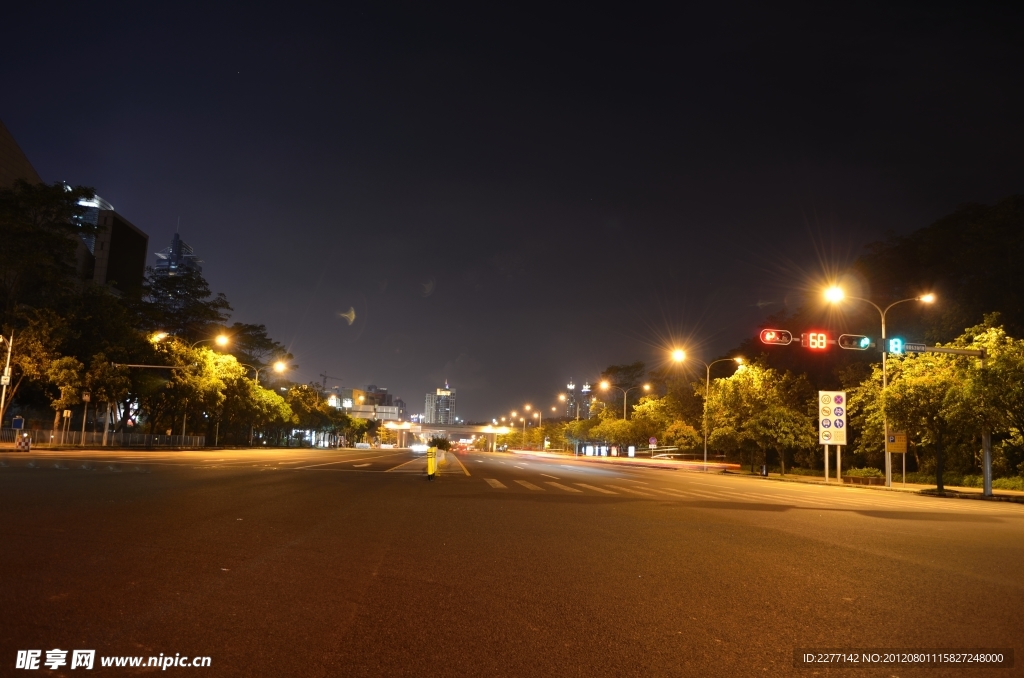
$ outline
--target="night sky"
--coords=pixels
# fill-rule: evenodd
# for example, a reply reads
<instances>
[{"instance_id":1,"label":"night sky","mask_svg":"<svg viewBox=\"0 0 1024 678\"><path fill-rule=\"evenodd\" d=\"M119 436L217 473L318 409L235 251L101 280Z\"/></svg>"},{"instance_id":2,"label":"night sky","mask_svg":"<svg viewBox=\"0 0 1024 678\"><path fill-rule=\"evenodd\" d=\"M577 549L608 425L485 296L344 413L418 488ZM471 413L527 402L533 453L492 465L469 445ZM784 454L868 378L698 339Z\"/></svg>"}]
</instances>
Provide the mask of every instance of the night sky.
<instances>
[{"instance_id":1,"label":"night sky","mask_svg":"<svg viewBox=\"0 0 1024 678\"><path fill-rule=\"evenodd\" d=\"M21 3L21 9L5 8L0 35L0 115L44 180L89 185L150 236L151 253L167 246L176 226L205 262L204 275L234 306L233 321L262 323L295 353L299 382L316 381L323 370L349 386L384 385L419 412L426 392L448 380L459 392L459 414L470 419L491 418L527 402L549 407L569 379L593 379L606 365L642 360L659 365L674 342L708 361L757 331L760 320L793 304L878 238L921 228L965 202L991 203L1024 189L1024 3L843 4L787 5L712 3L665 13L620 6L491 10L488 2L448 11L426 3L386 11L366 5L305 10L297 4L208 6ZM355 308L352 326L339 314Z\"/></svg>"}]
</instances>

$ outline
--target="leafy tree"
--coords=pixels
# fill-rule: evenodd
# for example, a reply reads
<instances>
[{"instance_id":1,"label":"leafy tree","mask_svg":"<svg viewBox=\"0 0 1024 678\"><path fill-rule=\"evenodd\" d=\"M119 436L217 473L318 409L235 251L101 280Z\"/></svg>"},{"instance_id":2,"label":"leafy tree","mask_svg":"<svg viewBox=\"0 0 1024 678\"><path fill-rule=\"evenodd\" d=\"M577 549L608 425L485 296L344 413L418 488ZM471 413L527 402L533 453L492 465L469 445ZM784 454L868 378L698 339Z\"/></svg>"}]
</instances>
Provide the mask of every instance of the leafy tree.
<instances>
[{"instance_id":1,"label":"leafy tree","mask_svg":"<svg viewBox=\"0 0 1024 678\"><path fill-rule=\"evenodd\" d=\"M231 351L238 357L240 362L247 363L262 369L277 359L287 361L293 358L285 346L269 337L266 326L262 324L251 324L236 322L230 328L224 328L224 333L231 337Z\"/></svg>"},{"instance_id":2,"label":"leafy tree","mask_svg":"<svg viewBox=\"0 0 1024 678\"><path fill-rule=\"evenodd\" d=\"M709 444L728 453L747 457L753 468L757 457L766 462L768 450L777 454L783 474L785 474L785 453L812 450L816 442L815 429L809 411L809 386L805 378L780 373L756 361L741 366L731 377L713 380L708 403Z\"/></svg>"},{"instance_id":3,"label":"leafy tree","mask_svg":"<svg viewBox=\"0 0 1024 678\"><path fill-rule=\"evenodd\" d=\"M84 366L75 358L68 356L63 356L49 362L46 368L46 379L56 392L51 398L51 405L55 411L54 427L56 431L63 410L80 402L80 396Z\"/></svg>"},{"instance_id":4,"label":"leafy tree","mask_svg":"<svg viewBox=\"0 0 1024 678\"><path fill-rule=\"evenodd\" d=\"M162 331L182 338L187 341L196 341L210 333L211 326L222 326L232 309L223 293L213 294L207 282L199 272L186 268L171 276L159 275L150 267L143 287L144 303L139 310L147 319L148 329Z\"/></svg>"},{"instance_id":5,"label":"leafy tree","mask_svg":"<svg viewBox=\"0 0 1024 678\"><path fill-rule=\"evenodd\" d=\"M95 235L96 227L81 220L86 208L78 204L80 200L95 197L93 189L79 186L66 188L61 182L48 185L18 181L12 188L0 188L0 268L0 326L12 323L19 304L45 309L73 291L76 274L76 252L84 246L78 237Z\"/></svg>"},{"instance_id":6,"label":"leafy tree","mask_svg":"<svg viewBox=\"0 0 1024 678\"><path fill-rule=\"evenodd\" d=\"M947 398L956 385L958 375L955 366L956 360L947 355L931 353L921 353L891 360L893 374L888 386L882 394L882 406L890 421L890 428L903 429L932 448L934 455L937 488L940 492L944 490L943 479L946 446L952 442L956 434L947 404Z\"/></svg>"}]
</instances>

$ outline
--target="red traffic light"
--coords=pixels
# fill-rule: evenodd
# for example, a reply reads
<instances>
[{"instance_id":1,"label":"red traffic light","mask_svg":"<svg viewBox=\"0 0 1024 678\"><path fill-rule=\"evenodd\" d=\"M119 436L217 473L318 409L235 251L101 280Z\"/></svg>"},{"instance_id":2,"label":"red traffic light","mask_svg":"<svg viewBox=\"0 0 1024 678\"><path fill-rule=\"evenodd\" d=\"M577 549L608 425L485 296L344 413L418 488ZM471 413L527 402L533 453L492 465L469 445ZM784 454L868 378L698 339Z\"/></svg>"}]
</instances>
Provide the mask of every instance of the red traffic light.
<instances>
[{"instance_id":1,"label":"red traffic light","mask_svg":"<svg viewBox=\"0 0 1024 678\"><path fill-rule=\"evenodd\" d=\"M760 339L764 344L779 345L789 345L793 340L793 335L789 331L773 329L765 329L760 332Z\"/></svg>"},{"instance_id":2,"label":"red traffic light","mask_svg":"<svg viewBox=\"0 0 1024 678\"><path fill-rule=\"evenodd\" d=\"M807 348L814 350L823 350L827 349L830 342L825 332L812 331L801 335L801 346Z\"/></svg>"}]
</instances>

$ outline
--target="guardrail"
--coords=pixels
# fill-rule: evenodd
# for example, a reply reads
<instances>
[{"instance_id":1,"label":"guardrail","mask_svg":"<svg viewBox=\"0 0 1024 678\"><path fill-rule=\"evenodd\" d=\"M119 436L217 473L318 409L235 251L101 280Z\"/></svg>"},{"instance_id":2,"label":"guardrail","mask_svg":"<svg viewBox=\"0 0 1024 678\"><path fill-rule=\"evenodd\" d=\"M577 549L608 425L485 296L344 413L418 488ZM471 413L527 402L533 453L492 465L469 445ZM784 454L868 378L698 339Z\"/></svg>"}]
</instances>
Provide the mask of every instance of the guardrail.
<instances>
[{"instance_id":1,"label":"guardrail","mask_svg":"<svg viewBox=\"0 0 1024 678\"><path fill-rule=\"evenodd\" d=\"M5 428L0 430L0 444L8 444L13 446L16 436L26 434L31 439L33 447L73 447L77 446L96 447L103 447L103 432L87 432L83 435L80 431L20 430ZM106 447L126 447L155 448L160 447L193 448L205 447L205 436L192 436L127 433L108 433Z\"/></svg>"}]
</instances>

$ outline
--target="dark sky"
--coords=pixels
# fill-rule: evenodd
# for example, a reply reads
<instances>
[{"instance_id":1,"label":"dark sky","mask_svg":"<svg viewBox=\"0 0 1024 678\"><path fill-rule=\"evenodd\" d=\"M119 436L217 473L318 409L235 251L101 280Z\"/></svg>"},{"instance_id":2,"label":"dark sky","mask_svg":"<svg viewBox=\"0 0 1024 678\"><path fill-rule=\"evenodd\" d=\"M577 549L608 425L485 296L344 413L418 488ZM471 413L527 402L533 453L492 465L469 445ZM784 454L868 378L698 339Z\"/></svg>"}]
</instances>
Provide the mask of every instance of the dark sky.
<instances>
[{"instance_id":1,"label":"dark sky","mask_svg":"<svg viewBox=\"0 0 1024 678\"><path fill-rule=\"evenodd\" d=\"M419 411L424 393L448 379L459 392L460 415L486 419L528 402L550 406L567 380L593 379L606 364L644 360L657 365L673 342L708 360L757 330L760 318L796 302L829 271L847 264L868 241L921 228L964 202L994 202L1024 188L1024 22L1020 4L918 3L712 4L664 12L621 6L493 10L488 2L450 11L425 3L388 11L371 7L304 8L297 3L223 5L22 3L21 10L5 9L0 34L0 115L44 179L89 185L150 236L151 252L166 246L180 218L180 233L204 259L206 278L234 304L234 320L262 323L297 356L298 381L318 380L322 370L350 386L385 385ZM353 306L354 325L338 316Z\"/></svg>"}]
</instances>

